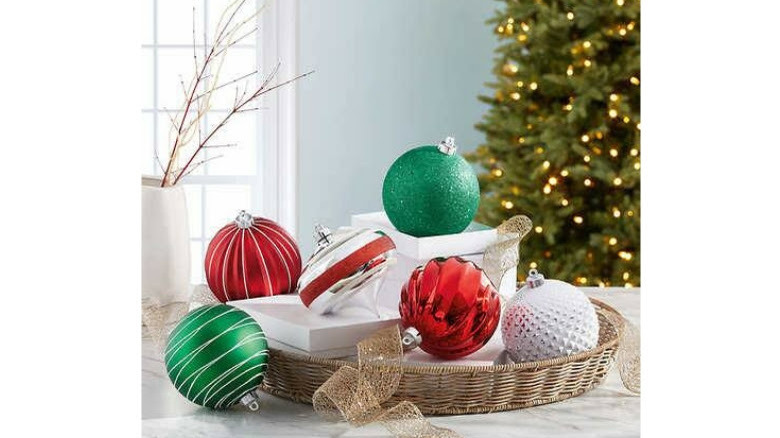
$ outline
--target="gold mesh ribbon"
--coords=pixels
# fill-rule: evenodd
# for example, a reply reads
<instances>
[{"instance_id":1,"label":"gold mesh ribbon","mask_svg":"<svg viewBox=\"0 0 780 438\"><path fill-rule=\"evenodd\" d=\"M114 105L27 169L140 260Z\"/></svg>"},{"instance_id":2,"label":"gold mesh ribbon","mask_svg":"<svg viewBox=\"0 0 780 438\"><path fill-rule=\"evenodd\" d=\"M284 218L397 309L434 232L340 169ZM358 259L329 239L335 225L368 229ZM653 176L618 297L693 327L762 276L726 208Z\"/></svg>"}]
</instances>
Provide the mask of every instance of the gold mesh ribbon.
<instances>
[{"instance_id":1,"label":"gold mesh ribbon","mask_svg":"<svg viewBox=\"0 0 780 438\"><path fill-rule=\"evenodd\" d=\"M506 272L519 265L519 245L522 239L529 233L533 226L532 222L528 217L521 215L517 215L503 222L497 229L497 238L495 242L487 247L483 256L482 268L495 287L499 288L502 280Z\"/></svg>"},{"instance_id":2,"label":"gold mesh ribbon","mask_svg":"<svg viewBox=\"0 0 780 438\"><path fill-rule=\"evenodd\" d=\"M378 331L358 344L358 367L343 366L315 391L312 399L314 410L323 417L333 419L343 419L356 427L380 421L395 437L412 438L432 437L439 438L460 437L449 429L433 426L412 402L404 401L389 409L381 407L397 390L403 370L401 365L403 354L400 332L396 325Z\"/></svg>"},{"instance_id":3,"label":"gold mesh ribbon","mask_svg":"<svg viewBox=\"0 0 780 438\"><path fill-rule=\"evenodd\" d=\"M206 285L198 285L194 290L189 301L179 301L163 304L158 300L154 298L142 298L142 336L150 338L154 344L158 353L164 351L168 336L175 327L178 322L186 315L189 310L205 305L219 302Z\"/></svg>"},{"instance_id":4,"label":"gold mesh ribbon","mask_svg":"<svg viewBox=\"0 0 780 438\"><path fill-rule=\"evenodd\" d=\"M638 327L623 317L610 312L606 314L607 318L617 329L619 334L618 347L616 358L617 365L624 387L634 394L640 395L641 391L641 352L640 331Z\"/></svg>"}]
</instances>

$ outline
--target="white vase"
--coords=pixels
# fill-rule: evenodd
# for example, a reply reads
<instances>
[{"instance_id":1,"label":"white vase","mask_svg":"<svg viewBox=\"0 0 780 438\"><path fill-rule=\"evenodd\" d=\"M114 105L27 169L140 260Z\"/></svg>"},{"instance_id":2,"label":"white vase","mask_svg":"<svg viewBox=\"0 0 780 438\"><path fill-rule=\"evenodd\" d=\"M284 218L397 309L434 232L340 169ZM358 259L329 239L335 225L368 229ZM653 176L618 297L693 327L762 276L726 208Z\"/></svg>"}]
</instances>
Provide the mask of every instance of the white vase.
<instances>
[{"instance_id":1,"label":"white vase","mask_svg":"<svg viewBox=\"0 0 780 438\"><path fill-rule=\"evenodd\" d=\"M185 192L182 186L160 188L160 178L142 177L142 295L144 302L152 303L157 306L165 306L175 303L189 302L191 290L190 283L190 237Z\"/></svg>"}]
</instances>

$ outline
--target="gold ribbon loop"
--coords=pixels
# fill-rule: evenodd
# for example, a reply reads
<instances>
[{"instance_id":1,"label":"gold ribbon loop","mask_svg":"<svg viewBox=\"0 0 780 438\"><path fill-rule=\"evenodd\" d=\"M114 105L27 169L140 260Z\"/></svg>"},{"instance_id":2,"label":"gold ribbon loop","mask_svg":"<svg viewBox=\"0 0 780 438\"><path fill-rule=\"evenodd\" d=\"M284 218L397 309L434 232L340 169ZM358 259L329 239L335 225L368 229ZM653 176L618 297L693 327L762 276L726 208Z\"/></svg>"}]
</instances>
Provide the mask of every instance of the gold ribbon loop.
<instances>
[{"instance_id":1,"label":"gold ribbon loop","mask_svg":"<svg viewBox=\"0 0 780 438\"><path fill-rule=\"evenodd\" d=\"M379 421L396 437L413 438L419 437L450 438L459 437L456 433L448 429L436 427L429 423L415 405L407 401L402 402L390 409L385 409L380 405L390 399L397 389L403 372L401 364L403 355L400 332L396 325L378 331L358 344L358 368L343 366L315 391L312 400L314 410L320 415L327 418L342 418L354 426L360 426Z\"/></svg>"}]
</instances>

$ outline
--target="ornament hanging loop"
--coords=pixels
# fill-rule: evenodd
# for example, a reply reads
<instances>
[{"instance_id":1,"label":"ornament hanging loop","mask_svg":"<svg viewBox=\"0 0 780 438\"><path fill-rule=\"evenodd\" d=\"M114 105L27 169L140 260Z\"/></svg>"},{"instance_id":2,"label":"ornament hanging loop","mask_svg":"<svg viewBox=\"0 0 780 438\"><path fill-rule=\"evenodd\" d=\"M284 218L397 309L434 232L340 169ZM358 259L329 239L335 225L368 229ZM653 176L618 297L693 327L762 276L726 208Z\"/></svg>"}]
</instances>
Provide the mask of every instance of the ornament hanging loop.
<instances>
[{"instance_id":1,"label":"ornament hanging loop","mask_svg":"<svg viewBox=\"0 0 780 438\"><path fill-rule=\"evenodd\" d=\"M240 403L248 409L253 412L257 412L260 408L259 401L259 396L255 389L250 391L240 398Z\"/></svg>"},{"instance_id":2,"label":"ornament hanging loop","mask_svg":"<svg viewBox=\"0 0 780 438\"><path fill-rule=\"evenodd\" d=\"M254 218L248 213L244 210L241 210L238 215L235 219L235 222L238 227L242 229L247 229L252 226L254 222Z\"/></svg>"},{"instance_id":3,"label":"ornament hanging loop","mask_svg":"<svg viewBox=\"0 0 780 438\"><path fill-rule=\"evenodd\" d=\"M402 332L402 337L401 341L403 346L404 351L408 351L414 349L420 345L422 341L422 337L419 331L414 327L409 327Z\"/></svg>"},{"instance_id":4,"label":"ornament hanging loop","mask_svg":"<svg viewBox=\"0 0 780 438\"><path fill-rule=\"evenodd\" d=\"M453 155L457 148L454 137L448 136L438 144L438 151L444 154L449 155Z\"/></svg>"},{"instance_id":5,"label":"ornament hanging loop","mask_svg":"<svg viewBox=\"0 0 780 438\"><path fill-rule=\"evenodd\" d=\"M331 230L327 227L320 224L316 224L314 230L314 236L317 248L320 249L329 245L333 243L333 240Z\"/></svg>"},{"instance_id":6,"label":"ornament hanging loop","mask_svg":"<svg viewBox=\"0 0 780 438\"><path fill-rule=\"evenodd\" d=\"M544 284L544 276L535 269L531 269L526 280L526 285L530 288L535 288L540 286Z\"/></svg>"}]
</instances>

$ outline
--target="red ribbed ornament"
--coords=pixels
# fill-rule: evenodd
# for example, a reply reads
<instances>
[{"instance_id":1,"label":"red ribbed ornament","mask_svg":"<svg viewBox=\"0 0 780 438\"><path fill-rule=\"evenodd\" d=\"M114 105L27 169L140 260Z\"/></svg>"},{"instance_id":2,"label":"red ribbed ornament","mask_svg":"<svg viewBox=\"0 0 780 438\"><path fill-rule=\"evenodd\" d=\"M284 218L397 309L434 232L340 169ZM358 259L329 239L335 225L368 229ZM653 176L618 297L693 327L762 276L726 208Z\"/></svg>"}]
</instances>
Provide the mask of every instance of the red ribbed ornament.
<instances>
[{"instance_id":1,"label":"red ribbed ornament","mask_svg":"<svg viewBox=\"0 0 780 438\"><path fill-rule=\"evenodd\" d=\"M431 259L426 265L417 267L401 291L400 313L404 329L408 332L411 327L419 332L417 345L428 353L444 359L454 359L466 356L482 348L490 339L498 326L500 315L500 301L498 293L484 272L473 263L457 257Z\"/></svg>"},{"instance_id":2,"label":"red ribbed ornament","mask_svg":"<svg viewBox=\"0 0 780 438\"><path fill-rule=\"evenodd\" d=\"M236 220L219 230L209 244L204 262L207 282L215 297L222 302L291 293L295 290L301 271L302 260L295 240L279 225L271 220L252 216L242 210Z\"/></svg>"}]
</instances>

